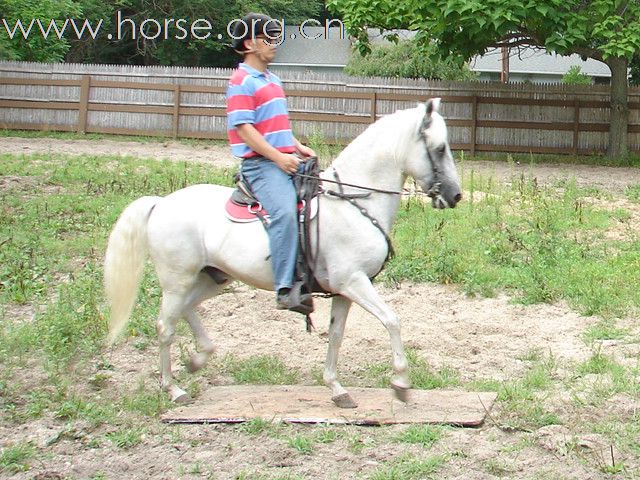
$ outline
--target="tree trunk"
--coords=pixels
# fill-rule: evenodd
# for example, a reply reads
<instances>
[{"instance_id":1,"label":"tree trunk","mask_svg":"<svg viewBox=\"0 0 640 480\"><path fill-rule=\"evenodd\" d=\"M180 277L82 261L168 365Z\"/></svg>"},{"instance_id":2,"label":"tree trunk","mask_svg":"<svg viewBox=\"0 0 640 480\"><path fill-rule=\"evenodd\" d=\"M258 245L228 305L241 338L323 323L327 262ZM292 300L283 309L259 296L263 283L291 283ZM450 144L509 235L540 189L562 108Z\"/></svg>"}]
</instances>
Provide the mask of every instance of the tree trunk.
<instances>
[{"instance_id":1,"label":"tree trunk","mask_svg":"<svg viewBox=\"0 0 640 480\"><path fill-rule=\"evenodd\" d=\"M611 112L609 136L609 143L606 155L610 158L625 158L628 154L628 119L629 115L628 100L628 82L627 77L628 59L621 57L607 59L607 64L611 71Z\"/></svg>"}]
</instances>

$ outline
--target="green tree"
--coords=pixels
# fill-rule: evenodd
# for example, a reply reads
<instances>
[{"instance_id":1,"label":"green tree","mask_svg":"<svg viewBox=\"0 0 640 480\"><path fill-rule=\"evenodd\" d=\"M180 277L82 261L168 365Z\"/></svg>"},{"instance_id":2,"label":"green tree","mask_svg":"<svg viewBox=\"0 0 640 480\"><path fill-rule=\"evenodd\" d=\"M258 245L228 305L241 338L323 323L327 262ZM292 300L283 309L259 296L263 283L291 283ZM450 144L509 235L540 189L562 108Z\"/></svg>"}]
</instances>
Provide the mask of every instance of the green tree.
<instances>
[{"instance_id":1,"label":"green tree","mask_svg":"<svg viewBox=\"0 0 640 480\"><path fill-rule=\"evenodd\" d=\"M432 39L436 41L442 56L455 55L467 60L476 54L482 54L490 47L500 46L515 47L526 45L538 46L563 55L574 53L606 63L611 71L611 116L608 153L609 157L625 157L628 152L627 126L629 113L627 96L628 92L627 69L634 54L640 50L640 2L636 0L328 0L328 8L341 15L350 34L355 36L359 48L365 52L369 49L366 27L377 27L385 30L403 28L418 31L418 39L425 44Z\"/></svg>"},{"instance_id":2,"label":"green tree","mask_svg":"<svg viewBox=\"0 0 640 480\"><path fill-rule=\"evenodd\" d=\"M86 32L80 39L70 27L61 40L52 32L48 39L43 39L36 25L27 40L19 32L12 40L0 21L0 59L9 59L51 62L65 61L87 63L200 66L230 66L236 64L239 57L229 48L230 40L227 34L227 24L251 10L266 13L289 24L297 23L308 18L315 18L323 13L322 0L118 0L107 2L100 0L0 0L1 17L6 20L11 29L18 19L27 25L32 19L41 21L46 29L51 19L57 20L60 25L66 19L75 19L80 26L86 18L94 28L101 22L100 33L94 38ZM210 26L210 30L198 30L194 36L189 29L190 25L199 19L199 27ZM185 19L182 25L187 31L187 36L175 26L178 19ZM163 30L157 38L153 38L158 31L156 21ZM139 31L146 20L145 36ZM121 37L117 39L118 24L120 28ZM208 38L196 38L205 36L207 32L211 33Z\"/></svg>"},{"instance_id":3,"label":"green tree","mask_svg":"<svg viewBox=\"0 0 640 480\"><path fill-rule=\"evenodd\" d=\"M47 62L57 62L63 59L70 46L66 38L58 38L54 30L49 30L49 33L45 39L36 23L32 24L32 20L41 20L45 32L50 25L51 20L56 20L61 24L65 18L72 17L80 14L81 10L78 4L73 0L0 0L0 10L2 18L0 22L0 59ZM31 25L31 32L25 35L21 29L15 24L20 21L26 33Z\"/></svg>"},{"instance_id":4,"label":"green tree","mask_svg":"<svg viewBox=\"0 0 640 480\"><path fill-rule=\"evenodd\" d=\"M266 13L277 19L283 19L287 23L294 23L307 18L314 18L321 10L322 5L320 0L295 1L291 0L236 0L122 0L107 3L96 0L78 0L84 3L84 16L104 20L103 30L105 34L95 41L74 42L67 59L71 61L155 65L207 66L231 66L237 63L238 57L230 48L230 39L227 34L227 27L230 22L251 11ZM170 23L167 30L158 38L152 39L157 29L154 24L148 22L145 36L140 34L140 27L145 20L154 20L163 25L166 19L184 19L182 26L188 30L192 22L198 21L200 26L211 26L210 30L195 31L198 36L203 37L210 33L208 38L198 38L189 32L187 36L178 29L175 22ZM122 38L116 41L106 38L106 33L117 28L117 13L120 19ZM122 19L132 19L137 29L135 39L131 22Z\"/></svg>"},{"instance_id":5,"label":"green tree","mask_svg":"<svg viewBox=\"0 0 640 480\"><path fill-rule=\"evenodd\" d=\"M345 68L345 72L351 75L362 76L379 76L409 78L419 78L449 80L472 80L477 78L476 74L470 71L466 64L461 66L457 62L436 58L436 45L430 44L426 52L413 41L407 40L396 43L390 43L374 46L369 54L365 56L356 51L351 57L349 62Z\"/></svg>"}]
</instances>

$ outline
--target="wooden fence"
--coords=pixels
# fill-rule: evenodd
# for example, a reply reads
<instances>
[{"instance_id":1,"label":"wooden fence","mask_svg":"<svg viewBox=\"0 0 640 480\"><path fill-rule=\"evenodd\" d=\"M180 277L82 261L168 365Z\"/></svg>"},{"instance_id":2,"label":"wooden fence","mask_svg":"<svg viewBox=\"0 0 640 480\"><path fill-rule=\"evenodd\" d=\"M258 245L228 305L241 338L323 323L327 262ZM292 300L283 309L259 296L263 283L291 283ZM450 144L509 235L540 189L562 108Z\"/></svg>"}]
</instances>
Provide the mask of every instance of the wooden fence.
<instances>
[{"instance_id":1,"label":"wooden fence","mask_svg":"<svg viewBox=\"0 0 640 480\"><path fill-rule=\"evenodd\" d=\"M411 106L430 97L439 96L443 98L443 114L449 124L451 148L479 152L516 152L582 154L600 153L606 149L609 125L609 87L576 87L520 84L516 85L352 78L341 75L304 74L284 71L279 73L285 82L293 128L300 138L318 135L330 142L347 143L382 115ZM55 65L0 62L0 128L67 131L132 135L226 139L225 89L231 70L160 67L124 67L59 64ZM632 90L630 94L630 149L640 151L640 91Z\"/></svg>"}]
</instances>

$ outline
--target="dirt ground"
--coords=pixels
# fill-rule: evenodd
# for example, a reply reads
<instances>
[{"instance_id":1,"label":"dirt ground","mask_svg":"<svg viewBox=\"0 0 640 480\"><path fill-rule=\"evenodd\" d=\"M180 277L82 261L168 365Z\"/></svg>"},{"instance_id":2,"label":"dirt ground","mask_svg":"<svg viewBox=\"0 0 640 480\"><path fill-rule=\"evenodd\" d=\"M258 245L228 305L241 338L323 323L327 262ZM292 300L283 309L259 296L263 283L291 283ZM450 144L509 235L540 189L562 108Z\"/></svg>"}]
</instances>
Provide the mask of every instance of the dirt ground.
<instances>
[{"instance_id":1,"label":"dirt ground","mask_svg":"<svg viewBox=\"0 0 640 480\"><path fill-rule=\"evenodd\" d=\"M462 479L523 478L584 479L613 478L605 472L612 456L627 467L626 475L640 467L637 456L609 444L603 435L594 434L588 424L614 414L636 419L640 399L618 394L598 407L576 406L576 395L554 390L545 401L546 408L560 417L563 423L531 431L507 429L508 417L498 404L483 427L474 429L450 428L430 449L394 440L405 427L336 427L338 438L328 443L317 442L309 455L292 448L286 437L315 436L324 427L290 426L281 434L252 436L231 425L169 426L151 420L141 443L129 449L117 448L104 437L111 430L102 426L98 431L80 421L69 424L49 416L18 426L0 420L0 447L27 440L48 451L28 472L15 474L16 479L101 478L118 479L233 478L298 478L317 479L408 478L402 475L375 477L384 467L408 454L420 459L442 455L446 460L431 478ZM395 287L378 286L383 297L401 318L404 342L434 369L449 367L459 372L461 381L516 380L530 365L532 351L555 360L561 377L594 353L583 340L583 331L600 320L575 314L566 304L523 306L512 303L508 297L469 298L451 286L406 283ZM326 352L330 299L318 299L314 317L316 332L306 334L301 316L275 310L272 295L241 285L203 304L200 311L217 348L216 357L276 355L290 367L301 369L301 383L314 385L322 369ZM236 163L225 147L195 147L172 142L144 144L133 142L0 138L0 151L14 153L54 152L127 155L207 162L228 166ZM349 317L338 369L345 384L366 385L365 366L390 361L389 337L380 322L355 305ZM465 166L507 182L520 169L537 177L542 184L574 176L579 184L605 187L615 196L621 196L626 186L640 184L640 170L568 165L521 166L489 161ZM157 342L141 351L133 340L121 342L106 356L114 368L109 373L109 388L134 390L142 381L149 390L157 390ZM629 365L637 365L640 345L632 342L610 341L600 344L601 352ZM201 390L232 382L211 368L194 380ZM632 318L618 322L637 338L640 330ZM183 336L180 343L192 350L188 336ZM78 385L79 392L88 390L88 385Z\"/></svg>"}]
</instances>

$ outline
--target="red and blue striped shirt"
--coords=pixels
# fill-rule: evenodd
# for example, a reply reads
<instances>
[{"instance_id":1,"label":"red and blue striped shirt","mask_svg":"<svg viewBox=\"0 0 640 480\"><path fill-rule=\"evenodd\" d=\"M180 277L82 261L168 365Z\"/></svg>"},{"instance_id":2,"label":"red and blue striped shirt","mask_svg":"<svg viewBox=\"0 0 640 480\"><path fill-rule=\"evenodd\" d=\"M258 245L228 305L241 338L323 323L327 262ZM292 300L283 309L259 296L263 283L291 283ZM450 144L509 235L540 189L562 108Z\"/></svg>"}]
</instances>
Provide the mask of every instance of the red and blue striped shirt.
<instances>
[{"instance_id":1,"label":"red and blue striped shirt","mask_svg":"<svg viewBox=\"0 0 640 480\"><path fill-rule=\"evenodd\" d=\"M287 153L295 153L295 144L290 124L286 100L280 79L274 74L268 71L261 72L241 62L230 78L227 90L227 105L228 137L232 152L237 157L248 158L259 155L242 141L237 132L237 126L243 124L252 124L268 143L280 151Z\"/></svg>"}]
</instances>

